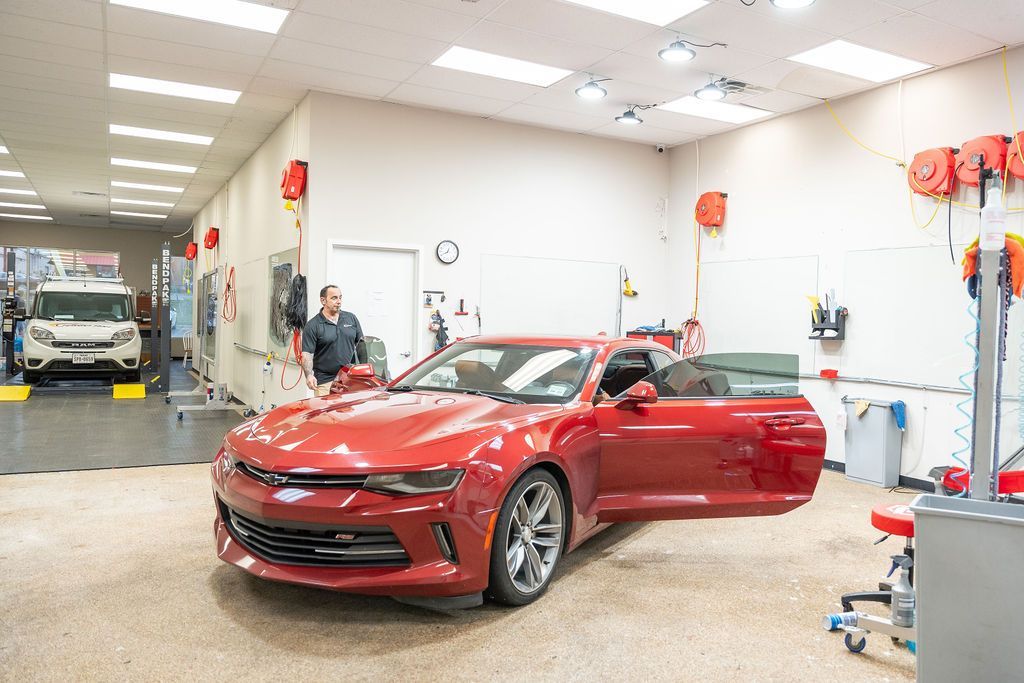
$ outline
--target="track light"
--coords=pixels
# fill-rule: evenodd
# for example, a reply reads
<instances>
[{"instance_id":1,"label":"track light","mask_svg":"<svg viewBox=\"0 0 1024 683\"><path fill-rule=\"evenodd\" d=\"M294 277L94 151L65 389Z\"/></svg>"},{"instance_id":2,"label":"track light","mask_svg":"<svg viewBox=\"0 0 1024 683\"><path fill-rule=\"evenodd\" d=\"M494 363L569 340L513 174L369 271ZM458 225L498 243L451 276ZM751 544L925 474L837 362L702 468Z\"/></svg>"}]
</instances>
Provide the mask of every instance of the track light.
<instances>
[{"instance_id":1,"label":"track light","mask_svg":"<svg viewBox=\"0 0 1024 683\"><path fill-rule=\"evenodd\" d=\"M690 61L696 57L696 52L690 48L682 40L678 40L658 52L658 55L663 61L675 63Z\"/></svg>"},{"instance_id":2,"label":"track light","mask_svg":"<svg viewBox=\"0 0 1024 683\"><path fill-rule=\"evenodd\" d=\"M643 123L643 121L635 112L633 107L632 107L623 112L623 114L615 118L616 122L626 125L638 125Z\"/></svg>"},{"instance_id":3,"label":"track light","mask_svg":"<svg viewBox=\"0 0 1024 683\"><path fill-rule=\"evenodd\" d=\"M607 90L598 84L611 79L592 79L575 90L575 94L581 98L591 100L603 99L607 94Z\"/></svg>"},{"instance_id":4,"label":"track light","mask_svg":"<svg viewBox=\"0 0 1024 683\"><path fill-rule=\"evenodd\" d=\"M694 91L694 96L701 100L712 101L718 101L723 99L727 96L727 92L717 84L722 81L717 81L715 82L710 82L706 85L698 90Z\"/></svg>"}]
</instances>

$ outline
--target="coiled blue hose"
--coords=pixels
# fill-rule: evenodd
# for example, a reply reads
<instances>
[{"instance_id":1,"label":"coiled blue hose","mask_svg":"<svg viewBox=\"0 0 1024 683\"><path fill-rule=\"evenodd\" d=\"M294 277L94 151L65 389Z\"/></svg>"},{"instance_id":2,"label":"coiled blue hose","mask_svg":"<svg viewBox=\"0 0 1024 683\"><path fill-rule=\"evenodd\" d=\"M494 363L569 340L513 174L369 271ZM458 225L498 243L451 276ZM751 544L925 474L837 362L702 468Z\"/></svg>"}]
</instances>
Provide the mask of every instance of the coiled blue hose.
<instances>
[{"instance_id":1,"label":"coiled blue hose","mask_svg":"<svg viewBox=\"0 0 1024 683\"><path fill-rule=\"evenodd\" d=\"M970 452L972 445L971 438L965 432L970 433L973 429L973 406L976 394L974 382L967 382L968 378L973 380L979 367L979 350L977 342L980 331L980 318L978 314L978 299L973 297L966 310L974 321L973 329L963 336L964 344L973 352L973 362L971 368L959 376L959 384L970 393L964 400L956 404L956 409L964 416L965 422L953 430L963 443L962 447L952 453L953 459L962 467L962 471L952 477L961 487L954 497L966 497L969 487L970 467L968 463L962 456Z\"/></svg>"}]
</instances>

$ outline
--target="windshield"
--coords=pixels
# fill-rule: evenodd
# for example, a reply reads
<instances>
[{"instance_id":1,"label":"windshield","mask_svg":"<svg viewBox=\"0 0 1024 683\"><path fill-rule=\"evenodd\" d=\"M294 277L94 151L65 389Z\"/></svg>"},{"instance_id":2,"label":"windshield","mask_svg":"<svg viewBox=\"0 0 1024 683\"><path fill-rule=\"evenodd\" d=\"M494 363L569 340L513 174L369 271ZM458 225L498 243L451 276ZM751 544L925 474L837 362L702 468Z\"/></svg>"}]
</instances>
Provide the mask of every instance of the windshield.
<instances>
[{"instance_id":1,"label":"windshield","mask_svg":"<svg viewBox=\"0 0 1024 683\"><path fill-rule=\"evenodd\" d=\"M516 399L526 403L567 403L579 395L595 354L595 349L507 344L481 344L465 342L453 344L411 371L396 384L417 388L457 392L477 391Z\"/></svg>"},{"instance_id":2,"label":"windshield","mask_svg":"<svg viewBox=\"0 0 1024 683\"><path fill-rule=\"evenodd\" d=\"M92 293L85 291L76 291L72 292L42 292L35 304L35 318L57 320L124 322L130 320L129 298L124 294L106 293Z\"/></svg>"}]
</instances>

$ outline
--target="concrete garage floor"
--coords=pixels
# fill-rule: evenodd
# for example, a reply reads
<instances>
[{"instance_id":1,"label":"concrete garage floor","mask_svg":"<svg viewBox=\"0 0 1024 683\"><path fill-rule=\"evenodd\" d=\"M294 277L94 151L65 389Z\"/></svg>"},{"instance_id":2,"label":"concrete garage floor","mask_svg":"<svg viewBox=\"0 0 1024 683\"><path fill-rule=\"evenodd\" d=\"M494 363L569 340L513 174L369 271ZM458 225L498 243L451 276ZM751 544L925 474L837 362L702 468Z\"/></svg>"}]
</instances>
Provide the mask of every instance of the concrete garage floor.
<instances>
[{"instance_id":1,"label":"concrete garage floor","mask_svg":"<svg viewBox=\"0 0 1024 683\"><path fill-rule=\"evenodd\" d=\"M532 606L514 610L492 606L445 614L404 606L385 598L354 596L261 581L215 558L211 530L213 514L206 465L3 476L0 486L0 679L13 680L329 679L372 680L505 679L731 681L849 680L854 681L906 681L914 678L914 655L873 633L863 654L848 653L839 634L826 633L818 625L823 612L837 609L843 591L870 588L884 573L902 543L894 538L877 547L870 544L881 535L869 525L869 508L881 501L906 501L913 497L846 481L840 474L824 472L813 502L782 517L615 525L566 558L548 594Z\"/></svg>"}]
</instances>

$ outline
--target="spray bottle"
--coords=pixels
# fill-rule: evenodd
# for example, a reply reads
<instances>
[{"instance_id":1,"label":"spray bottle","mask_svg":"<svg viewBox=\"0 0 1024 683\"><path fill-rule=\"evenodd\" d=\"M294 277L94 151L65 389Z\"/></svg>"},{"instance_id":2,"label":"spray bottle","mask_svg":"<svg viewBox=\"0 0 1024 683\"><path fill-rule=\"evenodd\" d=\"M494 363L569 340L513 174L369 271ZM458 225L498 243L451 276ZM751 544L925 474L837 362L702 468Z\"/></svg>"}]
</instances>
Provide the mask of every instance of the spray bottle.
<instances>
[{"instance_id":1,"label":"spray bottle","mask_svg":"<svg viewBox=\"0 0 1024 683\"><path fill-rule=\"evenodd\" d=\"M901 571L898 581L891 588L891 620L894 625L913 628L915 621L916 598L914 589L910 582L910 570L914 561L907 555L892 555L893 564L887 576L891 576L894 571L899 567Z\"/></svg>"},{"instance_id":2,"label":"spray bottle","mask_svg":"<svg viewBox=\"0 0 1024 683\"><path fill-rule=\"evenodd\" d=\"M980 215L980 235L979 244L982 251L993 251L997 252L1004 248L1006 233L1006 210L1002 202L1002 184L998 173L993 173L991 183L985 193L984 202Z\"/></svg>"}]
</instances>

